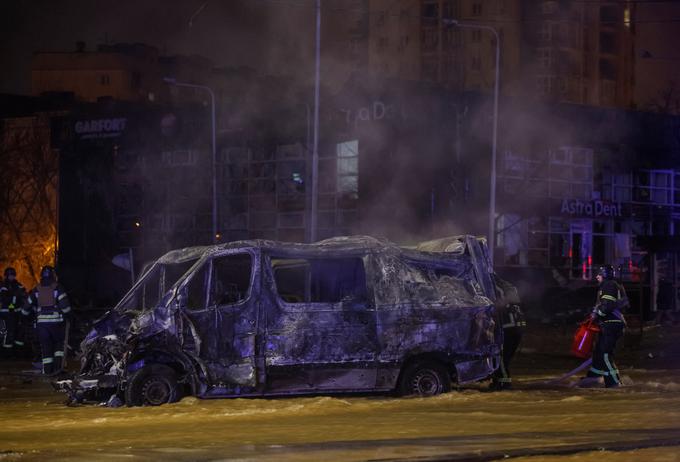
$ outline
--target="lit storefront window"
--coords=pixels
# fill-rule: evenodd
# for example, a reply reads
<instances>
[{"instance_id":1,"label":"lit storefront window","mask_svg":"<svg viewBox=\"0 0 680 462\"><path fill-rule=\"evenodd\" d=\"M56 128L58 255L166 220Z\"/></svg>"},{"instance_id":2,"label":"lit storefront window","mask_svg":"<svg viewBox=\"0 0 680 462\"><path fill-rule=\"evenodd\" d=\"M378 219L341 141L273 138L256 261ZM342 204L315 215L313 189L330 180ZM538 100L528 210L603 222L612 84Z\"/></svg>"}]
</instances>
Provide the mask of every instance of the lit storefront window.
<instances>
[{"instance_id":1,"label":"lit storefront window","mask_svg":"<svg viewBox=\"0 0 680 462\"><path fill-rule=\"evenodd\" d=\"M595 173L593 149L564 145L541 152L525 153L507 150L502 155L499 172L499 193L514 198L507 206L508 210L500 210L498 244L502 263L508 266L524 266L556 270L565 277L591 280L594 275L594 268L606 262L620 269L622 280L639 281L648 266L647 252L638 243L636 237L652 237L676 235L680 230L680 173L672 170L652 170L620 171L607 167ZM527 214L516 204L533 204L528 209L535 210L534 215Z\"/></svg>"}]
</instances>

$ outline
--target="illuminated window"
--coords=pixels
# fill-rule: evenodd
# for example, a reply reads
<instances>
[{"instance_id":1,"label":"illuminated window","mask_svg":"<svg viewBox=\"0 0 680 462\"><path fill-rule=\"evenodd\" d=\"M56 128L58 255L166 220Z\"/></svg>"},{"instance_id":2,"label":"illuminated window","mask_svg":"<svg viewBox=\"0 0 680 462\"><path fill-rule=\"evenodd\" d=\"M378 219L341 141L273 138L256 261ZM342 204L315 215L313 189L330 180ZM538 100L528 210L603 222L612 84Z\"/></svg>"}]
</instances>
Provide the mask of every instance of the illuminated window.
<instances>
[{"instance_id":1,"label":"illuminated window","mask_svg":"<svg viewBox=\"0 0 680 462\"><path fill-rule=\"evenodd\" d=\"M336 150L337 154L337 193L342 197L353 199L358 199L358 170L359 162L358 139L337 144Z\"/></svg>"}]
</instances>

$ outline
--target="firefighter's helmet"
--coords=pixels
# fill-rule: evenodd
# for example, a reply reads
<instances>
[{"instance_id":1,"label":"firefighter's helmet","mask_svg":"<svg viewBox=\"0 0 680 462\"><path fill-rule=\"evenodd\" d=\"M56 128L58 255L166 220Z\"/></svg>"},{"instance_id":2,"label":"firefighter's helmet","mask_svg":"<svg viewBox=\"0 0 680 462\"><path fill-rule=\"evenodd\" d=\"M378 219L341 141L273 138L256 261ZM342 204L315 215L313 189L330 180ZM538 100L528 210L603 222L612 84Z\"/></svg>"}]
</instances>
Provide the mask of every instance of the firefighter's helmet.
<instances>
[{"instance_id":1,"label":"firefighter's helmet","mask_svg":"<svg viewBox=\"0 0 680 462\"><path fill-rule=\"evenodd\" d=\"M615 273L614 267L612 265L606 264L605 265L601 265L598 269L597 275L601 276L605 279L607 280L614 279Z\"/></svg>"},{"instance_id":2,"label":"firefighter's helmet","mask_svg":"<svg viewBox=\"0 0 680 462\"><path fill-rule=\"evenodd\" d=\"M44 266L41 270L40 277L41 279L52 280L56 280L56 273L54 267L47 265L48 266Z\"/></svg>"}]
</instances>

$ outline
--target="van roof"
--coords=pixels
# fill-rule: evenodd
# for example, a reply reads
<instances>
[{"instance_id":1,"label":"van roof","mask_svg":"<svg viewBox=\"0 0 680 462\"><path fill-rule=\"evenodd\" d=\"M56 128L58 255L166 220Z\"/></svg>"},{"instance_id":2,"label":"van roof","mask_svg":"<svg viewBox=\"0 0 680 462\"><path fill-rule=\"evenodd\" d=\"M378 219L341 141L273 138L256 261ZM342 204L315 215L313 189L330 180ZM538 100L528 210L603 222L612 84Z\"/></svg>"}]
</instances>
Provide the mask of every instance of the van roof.
<instances>
[{"instance_id":1,"label":"van roof","mask_svg":"<svg viewBox=\"0 0 680 462\"><path fill-rule=\"evenodd\" d=\"M294 243L260 239L236 241L208 246L199 246L183 248L170 251L159 259L159 263L177 263L202 257L204 255L231 249L248 248L255 248L273 250L279 250L283 252L292 251L301 251L305 253L344 251L344 252L393 249L408 254L413 257L419 256L426 257L435 254L445 253L449 255L460 255L464 253L466 248L466 240L470 238L480 240L484 239L468 235L452 236L420 243L415 246L402 247L384 238L356 235L358 236L349 236L335 237L309 244L305 243Z\"/></svg>"}]
</instances>

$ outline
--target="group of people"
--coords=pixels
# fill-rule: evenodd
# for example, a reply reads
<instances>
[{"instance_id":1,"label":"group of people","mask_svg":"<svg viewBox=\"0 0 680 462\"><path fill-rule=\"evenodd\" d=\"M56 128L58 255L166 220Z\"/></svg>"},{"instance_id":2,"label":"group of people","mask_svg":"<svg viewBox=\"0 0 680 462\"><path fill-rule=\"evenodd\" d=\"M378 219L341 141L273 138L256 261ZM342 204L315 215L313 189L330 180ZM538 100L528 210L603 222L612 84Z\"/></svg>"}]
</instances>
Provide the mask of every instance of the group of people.
<instances>
[{"instance_id":1,"label":"group of people","mask_svg":"<svg viewBox=\"0 0 680 462\"><path fill-rule=\"evenodd\" d=\"M4 354L23 349L25 339L23 333L27 330L23 327L28 323L32 324L35 338L37 337L40 347L43 375L55 375L60 373L63 368L66 350L65 339L69 319L72 311L68 297L62 286L58 284L55 269L49 265L41 268L40 283L28 293L16 277L16 270L11 267L5 269L3 279L0 285L0 326L3 333L2 347Z\"/></svg>"},{"instance_id":2,"label":"group of people","mask_svg":"<svg viewBox=\"0 0 680 462\"><path fill-rule=\"evenodd\" d=\"M596 277L598 289L595 305L589 317L598 324L600 331L593 352L591 366L584 381L603 378L605 387L614 388L621 385L621 378L614 360L615 349L619 340L624 334L625 320L623 313L629 303L623 286L616 282L613 265L604 265L599 267ZM494 275L497 299L495 304L498 322L502 325L504 336L499 366L492 377L491 390L503 390L512 388L512 379L510 373L510 363L520 344L524 328L526 324L520 306L520 300L516 288L511 284Z\"/></svg>"}]
</instances>

